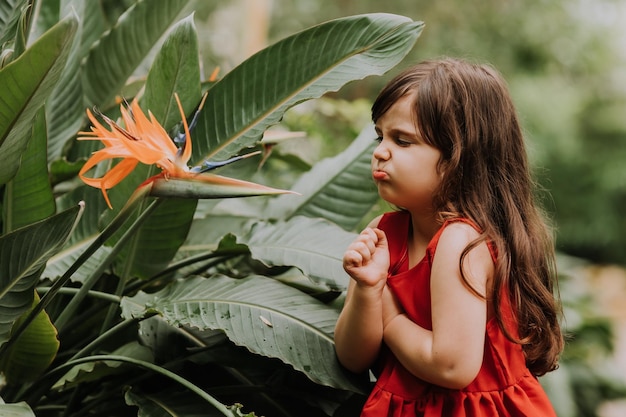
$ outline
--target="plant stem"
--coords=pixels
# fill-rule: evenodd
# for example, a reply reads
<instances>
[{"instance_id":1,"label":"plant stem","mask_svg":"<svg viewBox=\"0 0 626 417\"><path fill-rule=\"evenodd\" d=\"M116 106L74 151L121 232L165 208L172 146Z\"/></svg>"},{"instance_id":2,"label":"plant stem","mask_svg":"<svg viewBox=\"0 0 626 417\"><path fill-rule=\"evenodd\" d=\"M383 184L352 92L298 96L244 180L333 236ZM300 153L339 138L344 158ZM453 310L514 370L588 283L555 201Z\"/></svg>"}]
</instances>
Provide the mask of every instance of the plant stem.
<instances>
[{"instance_id":1,"label":"plant stem","mask_svg":"<svg viewBox=\"0 0 626 417\"><path fill-rule=\"evenodd\" d=\"M186 379L166 369L148 362L132 358L115 355L95 355L73 360L71 360L50 371L43 376L39 381L49 380L54 375L60 373L64 373L73 367L84 363L104 361L112 361L128 363L154 372L162 375L178 383L193 392L206 401L225 416L232 417L232 413L226 406L197 386ZM34 395L27 402L34 407L42 394L49 390L50 383L47 383L34 393Z\"/></svg>"},{"instance_id":2,"label":"plant stem","mask_svg":"<svg viewBox=\"0 0 626 417\"><path fill-rule=\"evenodd\" d=\"M128 240L132 237L137 230L163 200L157 199L148 206L125 232L109 253L105 259L98 267L83 283L79 290L64 309L54 323L57 328L60 331L71 317L80 304L108 266L112 262ZM140 202L138 198L135 202ZM126 214L125 219L129 216Z\"/></svg>"},{"instance_id":3,"label":"plant stem","mask_svg":"<svg viewBox=\"0 0 626 417\"><path fill-rule=\"evenodd\" d=\"M99 299L103 300L108 301L115 304L119 304L121 300L121 297L107 293L99 291L90 290L88 293L88 296ZM79 290L79 288L62 287L58 292L60 294L76 294ZM37 292L44 294L48 292L52 287L36 287Z\"/></svg>"}]
</instances>

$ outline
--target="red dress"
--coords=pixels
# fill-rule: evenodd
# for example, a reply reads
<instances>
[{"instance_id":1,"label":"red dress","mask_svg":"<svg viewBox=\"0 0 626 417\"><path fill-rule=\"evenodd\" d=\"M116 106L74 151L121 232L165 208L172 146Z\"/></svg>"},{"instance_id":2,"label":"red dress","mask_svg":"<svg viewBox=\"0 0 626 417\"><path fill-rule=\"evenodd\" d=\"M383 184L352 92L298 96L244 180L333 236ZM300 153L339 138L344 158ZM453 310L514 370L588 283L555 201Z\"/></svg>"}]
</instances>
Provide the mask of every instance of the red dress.
<instances>
[{"instance_id":1,"label":"red dress","mask_svg":"<svg viewBox=\"0 0 626 417\"><path fill-rule=\"evenodd\" d=\"M376 367L378 379L362 411L361 417L403 417L422 416L426 417L503 416L530 416L535 417L556 416L547 396L537 380L527 368L521 346L508 340L499 327L496 320L492 318L487 323L483 362L477 377L466 387L460 390L447 389L424 381L414 376L402 366L388 348L383 345ZM444 228L452 221L461 221L475 226L467 219L457 219L446 222L432 239L421 262L408 271L408 261L405 256L410 220L410 215L404 212L386 213L381 220L378 227L386 233L389 244L391 269L399 272L389 277L387 283L410 319L425 329L432 330L431 314L430 279L432 263L439 238ZM512 321L511 309L503 306L503 315ZM515 326L507 325L513 335L517 335ZM494 251L490 248L495 261Z\"/></svg>"}]
</instances>

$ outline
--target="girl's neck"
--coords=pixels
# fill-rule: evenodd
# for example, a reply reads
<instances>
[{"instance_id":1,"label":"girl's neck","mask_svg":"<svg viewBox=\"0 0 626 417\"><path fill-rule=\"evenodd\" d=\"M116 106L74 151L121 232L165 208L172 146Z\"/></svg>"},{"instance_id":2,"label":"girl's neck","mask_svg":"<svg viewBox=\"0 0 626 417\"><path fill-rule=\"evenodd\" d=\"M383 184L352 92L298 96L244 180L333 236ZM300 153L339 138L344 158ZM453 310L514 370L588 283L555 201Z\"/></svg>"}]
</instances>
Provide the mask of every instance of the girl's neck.
<instances>
[{"instance_id":1,"label":"girl's neck","mask_svg":"<svg viewBox=\"0 0 626 417\"><path fill-rule=\"evenodd\" d=\"M411 268L422 259L425 254L426 249L435 234L441 226L441 223L437 220L438 218L435 214L429 215L417 215L411 212L411 228L408 236L407 249L409 257L409 263Z\"/></svg>"}]
</instances>

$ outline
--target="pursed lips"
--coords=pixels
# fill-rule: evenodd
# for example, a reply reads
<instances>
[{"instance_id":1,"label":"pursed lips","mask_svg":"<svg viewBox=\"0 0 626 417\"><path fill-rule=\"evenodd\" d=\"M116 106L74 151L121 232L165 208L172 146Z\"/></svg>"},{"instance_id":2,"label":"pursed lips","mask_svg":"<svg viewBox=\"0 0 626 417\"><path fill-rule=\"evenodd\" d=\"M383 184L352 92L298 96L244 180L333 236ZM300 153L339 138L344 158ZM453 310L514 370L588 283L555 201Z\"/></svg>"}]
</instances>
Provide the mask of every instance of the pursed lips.
<instances>
[{"instance_id":1,"label":"pursed lips","mask_svg":"<svg viewBox=\"0 0 626 417\"><path fill-rule=\"evenodd\" d=\"M389 178L389 176L384 170L378 169L374 169L372 172L372 176L374 180L384 180Z\"/></svg>"}]
</instances>

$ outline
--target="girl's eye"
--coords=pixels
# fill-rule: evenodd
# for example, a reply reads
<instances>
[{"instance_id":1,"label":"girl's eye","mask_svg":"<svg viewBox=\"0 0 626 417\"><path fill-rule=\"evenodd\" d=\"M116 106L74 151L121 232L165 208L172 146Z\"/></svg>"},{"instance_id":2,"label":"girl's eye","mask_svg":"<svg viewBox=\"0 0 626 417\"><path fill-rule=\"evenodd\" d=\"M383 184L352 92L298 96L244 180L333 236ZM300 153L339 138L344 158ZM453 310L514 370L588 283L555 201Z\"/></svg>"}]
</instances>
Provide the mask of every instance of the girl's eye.
<instances>
[{"instance_id":1,"label":"girl's eye","mask_svg":"<svg viewBox=\"0 0 626 417\"><path fill-rule=\"evenodd\" d=\"M412 143L412 141L399 138L394 138L393 140L398 146L403 147L407 147L411 145ZM374 139L376 143L377 142L380 143L383 141L383 137L382 136L378 136Z\"/></svg>"},{"instance_id":2,"label":"girl's eye","mask_svg":"<svg viewBox=\"0 0 626 417\"><path fill-rule=\"evenodd\" d=\"M399 138L398 138L394 141L396 142L398 146L402 147L406 147L410 146L412 142L410 141Z\"/></svg>"}]
</instances>

